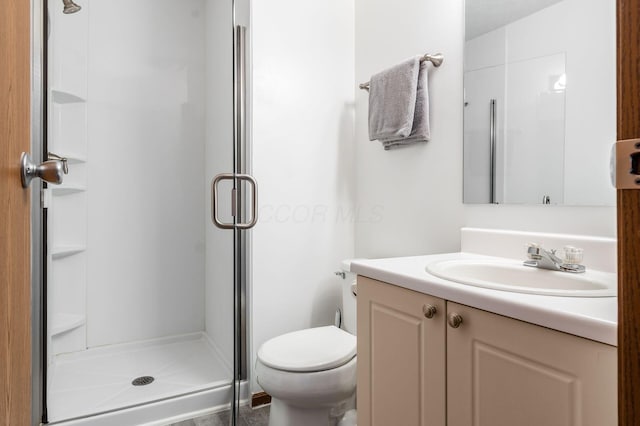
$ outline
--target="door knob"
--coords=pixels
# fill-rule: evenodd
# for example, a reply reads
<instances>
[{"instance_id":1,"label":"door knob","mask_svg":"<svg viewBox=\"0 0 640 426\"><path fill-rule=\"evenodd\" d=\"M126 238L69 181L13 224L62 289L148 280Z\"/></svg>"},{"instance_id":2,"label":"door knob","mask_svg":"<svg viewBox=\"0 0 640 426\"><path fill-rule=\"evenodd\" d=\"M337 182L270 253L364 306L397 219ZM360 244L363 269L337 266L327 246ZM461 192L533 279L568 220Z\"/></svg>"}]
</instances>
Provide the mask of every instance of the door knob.
<instances>
[{"instance_id":1,"label":"door knob","mask_svg":"<svg viewBox=\"0 0 640 426\"><path fill-rule=\"evenodd\" d=\"M67 159L52 155L53 159L48 160L38 165L35 164L28 153L23 152L21 158L21 179L23 188L27 188L32 180L35 178L40 178L48 183L59 184L63 183L63 175L68 173Z\"/></svg>"}]
</instances>

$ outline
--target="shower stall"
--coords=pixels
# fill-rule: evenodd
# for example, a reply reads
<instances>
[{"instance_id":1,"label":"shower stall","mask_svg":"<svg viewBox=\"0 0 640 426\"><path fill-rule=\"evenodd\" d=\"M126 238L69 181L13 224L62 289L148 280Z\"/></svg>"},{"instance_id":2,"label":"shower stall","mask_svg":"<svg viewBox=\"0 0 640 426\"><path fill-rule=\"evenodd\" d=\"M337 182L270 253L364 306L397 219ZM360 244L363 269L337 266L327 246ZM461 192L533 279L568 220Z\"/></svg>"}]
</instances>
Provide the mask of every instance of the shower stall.
<instances>
[{"instance_id":1,"label":"shower stall","mask_svg":"<svg viewBox=\"0 0 640 426\"><path fill-rule=\"evenodd\" d=\"M42 147L36 158L63 162L68 172L61 185L41 184L42 274L34 293L40 295L38 385L43 423L76 425L143 424L188 413L230 408L236 414L239 399L246 399L246 305L248 230L255 222L256 186L249 173L247 61L249 0L50 0L34 1L34 33L41 31L41 89Z\"/></svg>"}]
</instances>

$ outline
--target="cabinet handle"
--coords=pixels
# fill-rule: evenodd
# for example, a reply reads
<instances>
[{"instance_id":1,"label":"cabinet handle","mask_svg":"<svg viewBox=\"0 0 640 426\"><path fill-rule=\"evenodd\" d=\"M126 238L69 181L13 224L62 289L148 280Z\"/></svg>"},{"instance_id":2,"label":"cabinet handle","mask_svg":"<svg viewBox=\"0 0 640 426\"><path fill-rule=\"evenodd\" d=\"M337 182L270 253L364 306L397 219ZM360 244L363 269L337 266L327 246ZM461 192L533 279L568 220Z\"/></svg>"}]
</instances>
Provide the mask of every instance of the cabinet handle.
<instances>
[{"instance_id":1,"label":"cabinet handle","mask_svg":"<svg viewBox=\"0 0 640 426\"><path fill-rule=\"evenodd\" d=\"M462 323L463 323L463 319L462 316L456 313L452 313L448 315L448 323L450 327L455 328L459 328Z\"/></svg>"},{"instance_id":2,"label":"cabinet handle","mask_svg":"<svg viewBox=\"0 0 640 426\"><path fill-rule=\"evenodd\" d=\"M425 317L429 319L433 318L437 312L437 308L434 306L429 304L423 306L423 312Z\"/></svg>"}]
</instances>

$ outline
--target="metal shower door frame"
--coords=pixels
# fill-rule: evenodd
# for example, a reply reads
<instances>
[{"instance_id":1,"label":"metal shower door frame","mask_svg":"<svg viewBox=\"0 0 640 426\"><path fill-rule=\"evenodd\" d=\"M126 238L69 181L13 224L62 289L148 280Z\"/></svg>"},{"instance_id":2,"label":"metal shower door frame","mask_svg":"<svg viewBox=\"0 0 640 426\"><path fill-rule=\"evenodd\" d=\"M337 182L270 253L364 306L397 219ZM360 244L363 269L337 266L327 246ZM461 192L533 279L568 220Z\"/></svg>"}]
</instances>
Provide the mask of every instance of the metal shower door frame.
<instances>
[{"instance_id":1,"label":"metal shower door frame","mask_svg":"<svg viewBox=\"0 0 640 426\"><path fill-rule=\"evenodd\" d=\"M248 251L248 232L257 222L257 184L254 178L248 174L249 164L247 114L247 74L246 27L236 24L236 0L232 4L233 18L233 150L234 155L233 168L233 173L229 176L233 182L233 200L234 222L232 227L234 234L234 289L233 293L234 303L234 317L233 396L230 420L231 426L236 426L238 419L241 394L241 383L247 380L248 374L247 350L248 346L247 319L247 279L249 270ZM252 202L252 214L251 221L246 222L247 195L243 192L242 181L248 181L253 185ZM230 229L217 223L215 213L212 209L213 223L223 229ZM216 177L212 183L215 190Z\"/></svg>"}]
</instances>

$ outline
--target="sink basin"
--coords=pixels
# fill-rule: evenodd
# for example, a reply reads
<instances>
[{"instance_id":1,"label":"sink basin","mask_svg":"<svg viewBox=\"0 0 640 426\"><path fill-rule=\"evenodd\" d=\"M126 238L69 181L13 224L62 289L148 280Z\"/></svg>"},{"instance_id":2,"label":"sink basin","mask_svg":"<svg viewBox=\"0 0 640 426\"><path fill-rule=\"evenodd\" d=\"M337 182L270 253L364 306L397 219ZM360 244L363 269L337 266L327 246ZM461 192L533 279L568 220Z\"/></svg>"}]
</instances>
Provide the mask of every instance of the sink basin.
<instances>
[{"instance_id":1,"label":"sink basin","mask_svg":"<svg viewBox=\"0 0 640 426\"><path fill-rule=\"evenodd\" d=\"M609 297L616 296L617 290L617 274L591 270L578 274L540 269L522 265L522 262L508 259L459 259L433 262L426 267L427 272L437 277L463 284L499 290L533 294L578 297Z\"/></svg>"}]
</instances>

